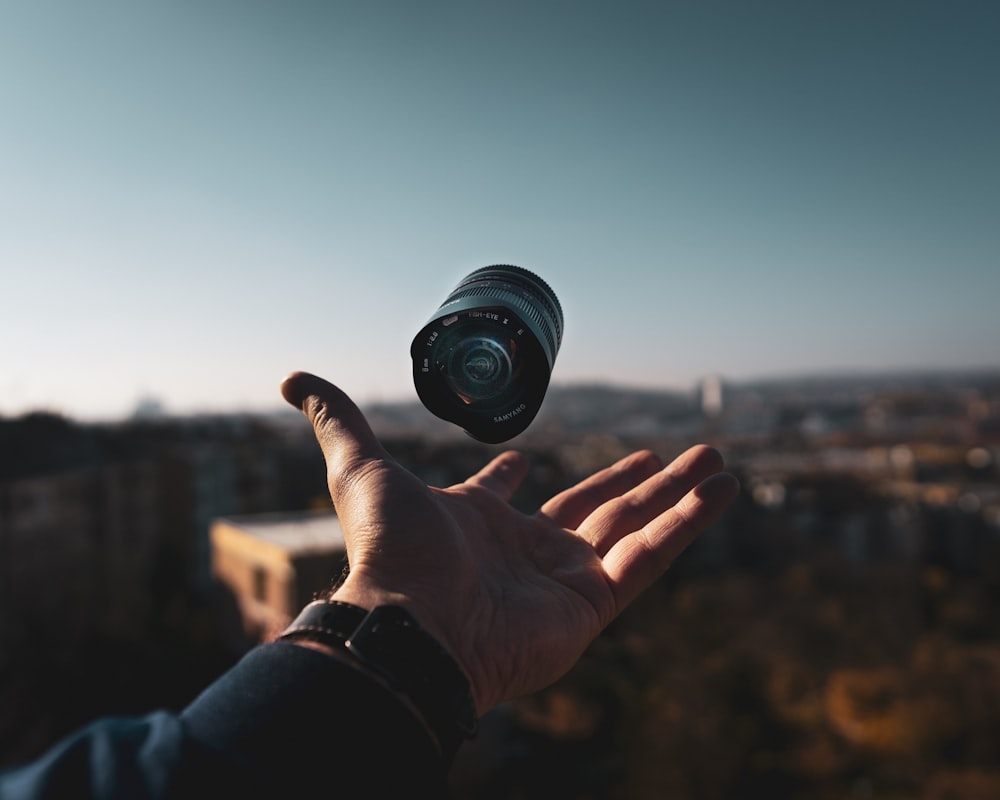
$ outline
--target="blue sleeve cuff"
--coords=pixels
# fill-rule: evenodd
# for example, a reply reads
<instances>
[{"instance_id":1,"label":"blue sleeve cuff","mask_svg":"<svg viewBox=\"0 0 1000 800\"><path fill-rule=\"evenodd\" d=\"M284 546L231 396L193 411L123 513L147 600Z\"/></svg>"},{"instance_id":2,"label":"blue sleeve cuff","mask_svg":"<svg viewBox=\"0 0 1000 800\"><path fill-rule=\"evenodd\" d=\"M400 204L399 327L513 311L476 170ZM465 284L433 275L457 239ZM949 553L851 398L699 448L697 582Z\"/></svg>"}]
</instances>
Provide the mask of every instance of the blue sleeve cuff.
<instances>
[{"instance_id":1,"label":"blue sleeve cuff","mask_svg":"<svg viewBox=\"0 0 1000 800\"><path fill-rule=\"evenodd\" d=\"M379 682L340 660L298 645L280 642L257 647L199 696L180 716L187 734L203 748L222 755L238 769L261 772L263 781L277 780L287 790L296 787L336 786L335 795L349 791L375 796L412 796L414 791L424 786L428 795L443 794L446 760L439 754L424 725L402 701Z\"/></svg>"},{"instance_id":2,"label":"blue sleeve cuff","mask_svg":"<svg viewBox=\"0 0 1000 800\"><path fill-rule=\"evenodd\" d=\"M346 663L316 651L286 642L257 647L203 692L179 715L160 711L141 718L104 718L76 732L27 765L0 773L0 796L5 800L47 800L57 798L153 800L234 797L312 797L318 788L325 797L361 797L446 796L446 764L420 720L391 692L379 682Z\"/></svg>"}]
</instances>

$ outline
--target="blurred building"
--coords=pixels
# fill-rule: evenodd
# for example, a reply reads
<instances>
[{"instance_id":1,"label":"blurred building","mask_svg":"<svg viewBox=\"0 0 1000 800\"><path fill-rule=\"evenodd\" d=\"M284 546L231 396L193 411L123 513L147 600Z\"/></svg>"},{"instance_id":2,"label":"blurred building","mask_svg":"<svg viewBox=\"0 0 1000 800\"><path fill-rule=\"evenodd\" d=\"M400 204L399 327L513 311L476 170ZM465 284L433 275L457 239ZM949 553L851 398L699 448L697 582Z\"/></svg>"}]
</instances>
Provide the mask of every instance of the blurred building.
<instances>
[{"instance_id":1,"label":"blurred building","mask_svg":"<svg viewBox=\"0 0 1000 800\"><path fill-rule=\"evenodd\" d=\"M265 641L286 626L302 607L328 588L343 572L346 562L344 538L338 518L331 512L301 512L297 513L269 513L217 519L212 523L210 532L213 576L234 595L239 609L245 635L252 640Z\"/></svg>"},{"instance_id":2,"label":"blurred building","mask_svg":"<svg viewBox=\"0 0 1000 800\"><path fill-rule=\"evenodd\" d=\"M147 580L159 533L156 497L157 471L149 459L70 470L0 482L0 606L21 609L20 614L0 620L0 631L4 622L18 627L29 609L31 618L60 618L63 637L97 627L112 636L139 627L148 609Z\"/></svg>"}]
</instances>

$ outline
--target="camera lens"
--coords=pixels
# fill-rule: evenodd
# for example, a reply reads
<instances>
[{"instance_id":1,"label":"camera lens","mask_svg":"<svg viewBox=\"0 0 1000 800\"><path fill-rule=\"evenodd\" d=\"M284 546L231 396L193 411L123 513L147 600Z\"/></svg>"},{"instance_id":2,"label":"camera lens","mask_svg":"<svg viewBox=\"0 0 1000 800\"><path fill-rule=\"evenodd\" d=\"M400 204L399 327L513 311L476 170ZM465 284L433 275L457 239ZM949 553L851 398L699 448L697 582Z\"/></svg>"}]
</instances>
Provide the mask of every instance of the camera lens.
<instances>
[{"instance_id":1,"label":"camera lens","mask_svg":"<svg viewBox=\"0 0 1000 800\"><path fill-rule=\"evenodd\" d=\"M477 336L473 336L463 340L449 354L449 365L446 375L453 390L459 395L471 401L487 400L503 392L508 385L512 374L512 366L510 356L502 344L494 340Z\"/></svg>"},{"instance_id":2,"label":"camera lens","mask_svg":"<svg viewBox=\"0 0 1000 800\"><path fill-rule=\"evenodd\" d=\"M541 407L562 337L563 319L560 303L546 282L530 271L513 265L494 265L471 272L456 286L411 343L415 387L422 402L433 414L462 426L474 438L491 443L506 441L526 429Z\"/></svg>"}]
</instances>

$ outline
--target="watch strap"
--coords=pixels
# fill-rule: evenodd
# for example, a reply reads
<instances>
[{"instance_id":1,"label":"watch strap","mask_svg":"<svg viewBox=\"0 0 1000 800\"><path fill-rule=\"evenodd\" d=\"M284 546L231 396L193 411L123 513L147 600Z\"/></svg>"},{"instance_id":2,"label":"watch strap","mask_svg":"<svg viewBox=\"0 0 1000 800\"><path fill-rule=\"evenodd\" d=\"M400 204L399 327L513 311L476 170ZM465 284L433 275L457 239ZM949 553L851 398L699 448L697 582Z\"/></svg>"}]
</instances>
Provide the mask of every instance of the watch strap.
<instances>
[{"instance_id":1,"label":"watch strap","mask_svg":"<svg viewBox=\"0 0 1000 800\"><path fill-rule=\"evenodd\" d=\"M383 679L390 688L407 696L435 735L446 759L452 758L462 740L474 736L478 727L478 719L468 680L450 654L402 607L390 605L380 606L370 611L354 605L332 600L318 600L307 605L280 636L280 640L309 639L348 653Z\"/></svg>"},{"instance_id":2,"label":"watch strap","mask_svg":"<svg viewBox=\"0 0 1000 800\"><path fill-rule=\"evenodd\" d=\"M406 693L435 733L444 752L453 754L463 739L474 737L478 728L478 719L468 680L450 654L401 606L386 605L374 608L347 641L347 649L360 661L380 674L393 689Z\"/></svg>"},{"instance_id":3,"label":"watch strap","mask_svg":"<svg viewBox=\"0 0 1000 800\"><path fill-rule=\"evenodd\" d=\"M347 638L361 624L368 612L359 606L332 600L320 600L308 604L278 638L286 640L307 639L319 642L340 650L346 649Z\"/></svg>"}]
</instances>

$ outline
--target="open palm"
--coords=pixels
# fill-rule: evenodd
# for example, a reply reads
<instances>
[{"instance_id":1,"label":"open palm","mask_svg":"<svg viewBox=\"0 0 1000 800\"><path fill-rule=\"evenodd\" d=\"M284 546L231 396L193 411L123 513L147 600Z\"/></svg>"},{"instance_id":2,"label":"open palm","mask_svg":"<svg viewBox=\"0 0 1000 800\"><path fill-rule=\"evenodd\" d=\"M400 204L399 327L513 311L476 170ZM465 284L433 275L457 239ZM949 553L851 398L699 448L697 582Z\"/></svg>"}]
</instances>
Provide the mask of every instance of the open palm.
<instances>
[{"instance_id":1,"label":"open palm","mask_svg":"<svg viewBox=\"0 0 1000 800\"><path fill-rule=\"evenodd\" d=\"M722 471L722 457L710 447L695 446L665 467L651 451L638 451L550 499L532 516L515 510L508 501L528 473L527 459L515 452L504 452L465 482L443 489L429 487L393 460L377 440L357 406L338 388L310 374L294 373L281 386L286 400L301 409L312 423L327 463L329 489L345 535L350 573L335 598L369 608L386 603L404 605L449 650L468 676L480 714L503 700L545 687L565 673L606 625L669 567L673 560L727 507L739 489L735 479Z\"/></svg>"}]
</instances>

